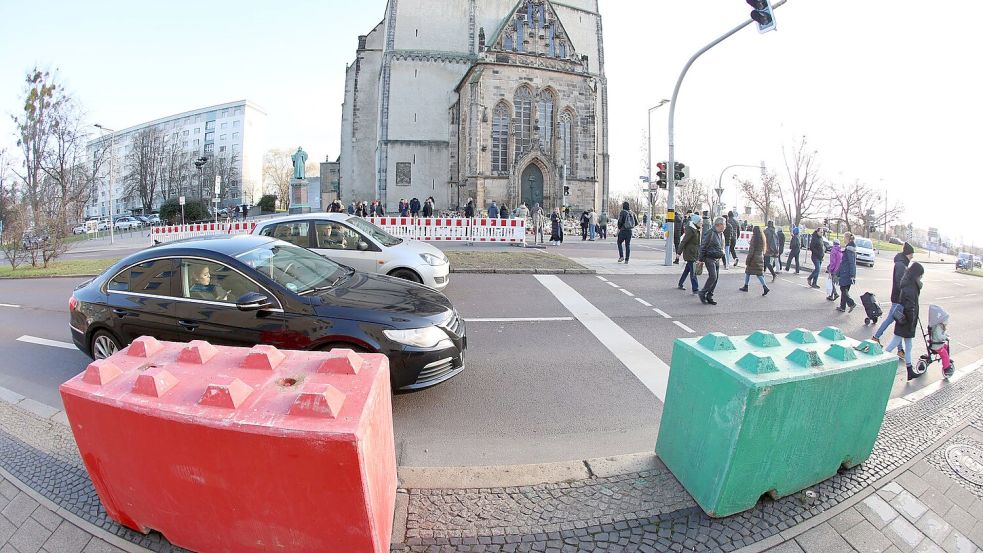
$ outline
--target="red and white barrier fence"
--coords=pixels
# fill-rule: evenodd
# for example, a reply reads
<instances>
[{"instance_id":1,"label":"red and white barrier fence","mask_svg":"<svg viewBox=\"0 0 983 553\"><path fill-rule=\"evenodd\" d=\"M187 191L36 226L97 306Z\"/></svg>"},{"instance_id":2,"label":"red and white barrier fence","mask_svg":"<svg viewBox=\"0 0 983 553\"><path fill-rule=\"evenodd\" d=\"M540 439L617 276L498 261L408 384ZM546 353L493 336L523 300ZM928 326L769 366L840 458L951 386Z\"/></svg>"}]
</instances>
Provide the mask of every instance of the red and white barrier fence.
<instances>
[{"instance_id":1,"label":"red and white barrier fence","mask_svg":"<svg viewBox=\"0 0 983 553\"><path fill-rule=\"evenodd\" d=\"M736 251L740 251L745 252L750 249L750 243L752 236L752 231L743 231L739 233L739 235L735 247Z\"/></svg>"},{"instance_id":2,"label":"red and white barrier fence","mask_svg":"<svg viewBox=\"0 0 983 553\"><path fill-rule=\"evenodd\" d=\"M152 244L171 242L190 238L194 238L224 234L233 235L251 233L256 226L256 222L230 222L226 223L204 223L168 226L152 226L150 235Z\"/></svg>"}]
</instances>

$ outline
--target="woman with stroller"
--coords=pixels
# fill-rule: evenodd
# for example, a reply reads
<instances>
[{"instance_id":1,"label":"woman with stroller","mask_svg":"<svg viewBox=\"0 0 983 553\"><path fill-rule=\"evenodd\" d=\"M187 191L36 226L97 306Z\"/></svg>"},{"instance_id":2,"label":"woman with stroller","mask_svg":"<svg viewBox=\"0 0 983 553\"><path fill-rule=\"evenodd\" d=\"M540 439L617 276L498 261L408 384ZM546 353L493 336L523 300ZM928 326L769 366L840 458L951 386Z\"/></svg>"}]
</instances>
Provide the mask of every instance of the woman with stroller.
<instances>
[{"instance_id":1,"label":"woman with stroller","mask_svg":"<svg viewBox=\"0 0 983 553\"><path fill-rule=\"evenodd\" d=\"M909 267L902 278L898 302L901 307L895 311L894 318L895 322L894 335L885 350L892 351L896 349L904 342L905 362L909 381L919 376L913 369L911 356L912 348L912 340L915 336L918 326L920 292L922 288L922 280L924 273L924 268L920 263L914 262Z\"/></svg>"},{"instance_id":2,"label":"woman with stroller","mask_svg":"<svg viewBox=\"0 0 983 553\"><path fill-rule=\"evenodd\" d=\"M839 240L834 240L830 253L830 260L828 266L829 282L831 286L831 290L827 298L828 301L834 301L840 297L837 291L838 273L843 257L843 251Z\"/></svg>"},{"instance_id":3,"label":"woman with stroller","mask_svg":"<svg viewBox=\"0 0 983 553\"><path fill-rule=\"evenodd\" d=\"M745 279L744 286L738 290L745 292L749 292L748 286L751 276L756 276L763 288L763 297L769 294L770 290L765 283L764 275L765 269L765 258L764 254L767 247L765 237L759 226L754 226L745 265Z\"/></svg>"}]
</instances>

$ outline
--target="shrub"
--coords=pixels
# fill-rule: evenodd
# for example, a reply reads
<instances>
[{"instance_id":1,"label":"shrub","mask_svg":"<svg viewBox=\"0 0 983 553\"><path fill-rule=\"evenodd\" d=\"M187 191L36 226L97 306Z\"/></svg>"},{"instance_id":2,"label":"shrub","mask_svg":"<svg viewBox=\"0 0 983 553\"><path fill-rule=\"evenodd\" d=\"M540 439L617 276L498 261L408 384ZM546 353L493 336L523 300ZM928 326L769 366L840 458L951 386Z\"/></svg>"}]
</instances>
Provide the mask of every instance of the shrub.
<instances>
[{"instance_id":1,"label":"shrub","mask_svg":"<svg viewBox=\"0 0 983 553\"><path fill-rule=\"evenodd\" d=\"M184 208L185 222L189 223L199 221L205 221L211 218L207 205L203 202L198 200L187 200ZM160 217L162 221L166 221L170 224L181 224L181 207L176 198L170 198L160 206Z\"/></svg>"},{"instance_id":2,"label":"shrub","mask_svg":"<svg viewBox=\"0 0 983 553\"><path fill-rule=\"evenodd\" d=\"M263 195L257 204L264 213L272 213L276 211L277 197L274 195Z\"/></svg>"}]
</instances>

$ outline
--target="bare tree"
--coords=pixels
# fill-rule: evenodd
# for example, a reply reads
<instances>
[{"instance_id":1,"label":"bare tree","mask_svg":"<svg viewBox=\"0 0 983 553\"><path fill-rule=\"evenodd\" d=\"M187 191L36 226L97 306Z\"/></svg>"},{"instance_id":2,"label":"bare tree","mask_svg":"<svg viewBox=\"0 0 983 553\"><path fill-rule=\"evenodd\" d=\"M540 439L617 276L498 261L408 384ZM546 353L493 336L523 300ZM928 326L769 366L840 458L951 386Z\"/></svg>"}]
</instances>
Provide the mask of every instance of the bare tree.
<instances>
[{"instance_id":1,"label":"bare tree","mask_svg":"<svg viewBox=\"0 0 983 553\"><path fill-rule=\"evenodd\" d=\"M0 231L7 222L8 218L13 216L13 212L17 204L17 191L16 184L12 177L12 163L10 158L5 149L0 149Z\"/></svg>"},{"instance_id":2,"label":"bare tree","mask_svg":"<svg viewBox=\"0 0 983 553\"><path fill-rule=\"evenodd\" d=\"M760 183L756 183L751 180L738 180L739 188L748 200L762 215L765 222L770 220L780 196L780 186L776 173L766 173Z\"/></svg>"},{"instance_id":3,"label":"bare tree","mask_svg":"<svg viewBox=\"0 0 983 553\"><path fill-rule=\"evenodd\" d=\"M276 195L281 209L285 209L289 206L290 186L290 181L293 176L293 167L290 150L285 149L271 149L264 154L263 171L264 182L267 193Z\"/></svg>"},{"instance_id":4,"label":"bare tree","mask_svg":"<svg viewBox=\"0 0 983 553\"><path fill-rule=\"evenodd\" d=\"M164 160L162 171L161 185L159 191L162 202L172 197L186 195L190 195L192 179L195 177L193 167L195 155L185 151L177 140L169 140L164 151Z\"/></svg>"},{"instance_id":5,"label":"bare tree","mask_svg":"<svg viewBox=\"0 0 983 553\"><path fill-rule=\"evenodd\" d=\"M125 184L124 193L126 197L139 199L146 214L152 210L155 199L161 188L167 160L167 143L164 131L158 127L148 127L136 133L131 140L131 148L124 161L126 167L123 179Z\"/></svg>"},{"instance_id":6,"label":"bare tree","mask_svg":"<svg viewBox=\"0 0 983 553\"><path fill-rule=\"evenodd\" d=\"M783 146L783 155L789 179L789 185L787 190L783 187L778 187L783 207L790 222L797 226L806 218L812 217L814 208L821 202L822 185L819 179L819 165L817 159L818 151L809 149L807 139L804 135L797 144L793 144L793 150L790 157Z\"/></svg>"},{"instance_id":7,"label":"bare tree","mask_svg":"<svg viewBox=\"0 0 983 553\"><path fill-rule=\"evenodd\" d=\"M214 185L216 177L221 177L221 186L219 199L224 201L235 200L239 199L242 184L241 179L241 173L239 169L239 155L234 153L232 154L227 154L223 152L212 158L206 166L205 176L206 182ZM214 188L209 189L213 192Z\"/></svg>"},{"instance_id":8,"label":"bare tree","mask_svg":"<svg viewBox=\"0 0 983 553\"><path fill-rule=\"evenodd\" d=\"M23 240L27 227L26 222L27 216L26 209L21 204L12 203L5 209L2 232L0 232L0 246L7 261L13 270L26 260L26 253Z\"/></svg>"},{"instance_id":9,"label":"bare tree","mask_svg":"<svg viewBox=\"0 0 983 553\"><path fill-rule=\"evenodd\" d=\"M94 152L94 158L90 160L85 148L90 137L81 122L82 117L74 102L69 97L51 114L50 137L47 150L42 161L42 169L46 175L44 195L50 202L54 202L64 224L81 219L83 212L93 193L96 175L102 163L108 159L99 149Z\"/></svg>"},{"instance_id":10,"label":"bare tree","mask_svg":"<svg viewBox=\"0 0 983 553\"><path fill-rule=\"evenodd\" d=\"M54 115L66 99L60 87L55 84L53 76L47 71L43 72L36 68L27 73L25 80L23 114L12 116L16 128L17 144L23 156L23 170L17 174L23 182L25 198L31 208L32 216L40 218L43 198L42 188L45 175L43 167L51 134Z\"/></svg>"},{"instance_id":11,"label":"bare tree","mask_svg":"<svg viewBox=\"0 0 983 553\"><path fill-rule=\"evenodd\" d=\"M674 199L676 212L680 213L690 209L696 212L700 212L706 209L710 209L714 202L715 194L712 190L711 186L698 179L685 179L677 183Z\"/></svg>"}]
</instances>

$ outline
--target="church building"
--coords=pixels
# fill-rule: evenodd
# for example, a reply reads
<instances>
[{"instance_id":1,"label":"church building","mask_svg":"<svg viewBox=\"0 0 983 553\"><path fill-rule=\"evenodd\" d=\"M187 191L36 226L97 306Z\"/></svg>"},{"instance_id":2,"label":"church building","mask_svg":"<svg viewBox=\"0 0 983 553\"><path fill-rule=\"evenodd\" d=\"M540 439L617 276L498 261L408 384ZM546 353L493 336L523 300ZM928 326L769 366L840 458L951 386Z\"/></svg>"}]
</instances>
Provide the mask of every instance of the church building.
<instances>
[{"instance_id":1,"label":"church building","mask_svg":"<svg viewBox=\"0 0 983 553\"><path fill-rule=\"evenodd\" d=\"M609 186L607 99L601 17L595 0L388 0L384 19L368 35L360 36L356 58L347 71L341 130L340 193L343 202L380 199L391 214L401 199L434 197L440 210L455 210L472 198L480 210L494 202L510 206L541 204L545 208L606 209Z\"/></svg>"}]
</instances>

